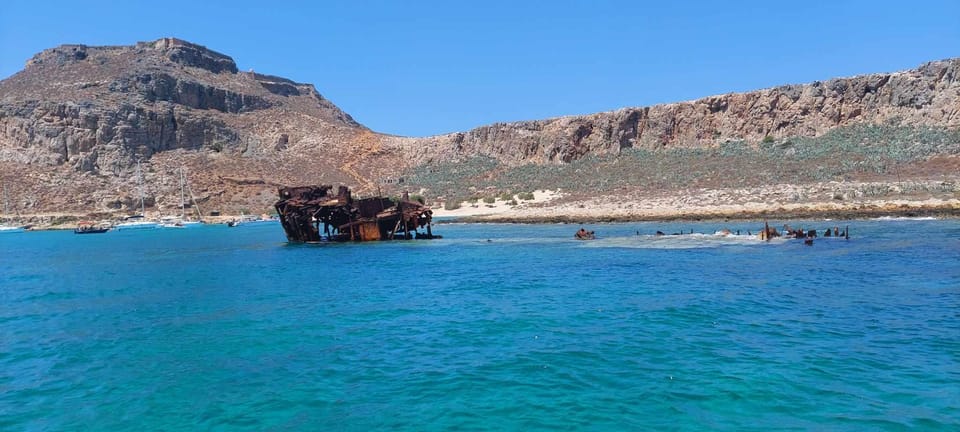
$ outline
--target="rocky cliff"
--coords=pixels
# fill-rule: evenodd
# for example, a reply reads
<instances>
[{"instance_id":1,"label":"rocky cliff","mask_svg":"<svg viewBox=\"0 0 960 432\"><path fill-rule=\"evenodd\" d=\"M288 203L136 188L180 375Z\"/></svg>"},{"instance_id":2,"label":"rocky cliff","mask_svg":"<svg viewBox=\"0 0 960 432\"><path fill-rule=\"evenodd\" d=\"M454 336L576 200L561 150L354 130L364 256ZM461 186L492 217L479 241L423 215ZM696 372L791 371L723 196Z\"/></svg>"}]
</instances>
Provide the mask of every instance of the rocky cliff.
<instances>
[{"instance_id":1,"label":"rocky cliff","mask_svg":"<svg viewBox=\"0 0 960 432\"><path fill-rule=\"evenodd\" d=\"M100 47L65 45L43 51L28 61L24 70L0 82L0 178L14 199L14 207L24 212L128 212L135 201L134 166L141 160L146 178L146 194L157 210L167 211L179 205L178 170L185 166L198 199L206 209L228 211L265 211L275 197L275 187L284 184L344 183L363 193L377 190L377 181L397 176L420 165L461 160L473 156L488 156L509 167L530 164L564 165L590 155L613 155L628 149L658 150L692 147L715 147L728 142L754 143L782 138L819 136L839 127L863 124L936 127L955 130L960 127L960 59L932 62L910 71L860 76L704 98L694 101L543 120L493 124L464 132L424 138L395 137L371 132L318 93L312 85L250 71L241 72L231 57L186 41L168 38L127 46Z\"/></svg>"},{"instance_id":2,"label":"rocky cliff","mask_svg":"<svg viewBox=\"0 0 960 432\"><path fill-rule=\"evenodd\" d=\"M60 209L75 211L83 209L110 211L125 208L131 203L133 168L137 160L144 162L150 196L173 195L167 180L180 165L187 165L213 208L244 206L247 195L263 195L253 206L261 210L272 200L270 189L276 184L310 182L357 183L367 176L356 169L340 169L358 142L367 142L372 133L318 93L312 85L254 72L240 72L232 58L204 47L171 37L129 46L94 47L68 44L41 52L28 61L24 70L0 82L0 179L14 190L24 211Z\"/></svg>"},{"instance_id":3,"label":"rocky cliff","mask_svg":"<svg viewBox=\"0 0 960 432\"><path fill-rule=\"evenodd\" d=\"M130 47L89 47L81 45L66 45L44 51L28 61L25 70L0 83L0 158L24 163L52 165L69 164L81 171L98 172L111 167L129 167L134 159L148 159L156 153L173 149L226 151L253 153L270 151L310 134L344 131L361 128L353 119L323 97L310 85L254 73L241 73L231 58L203 47L176 39L167 38ZM265 133L262 122L266 116L283 116L288 110L310 117L306 125L293 118L282 118L282 127Z\"/></svg>"},{"instance_id":4,"label":"rocky cliff","mask_svg":"<svg viewBox=\"0 0 960 432\"><path fill-rule=\"evenodd\" d=\"M411 141L409 151L439 159L469 155L486 155L511 164L571 162L589 154L612 154L627 148L659 149L677 147L715 146L728 141L758 142L764 139L819 136L837 127L860 124L891 124L910 126L960 127L960 58L927 63L914 70L833 79L802 85L789 85L750 92L707 97L693 101L619 110L589 115L488 125L465 132Z\"/></svg>"}]
</instances>

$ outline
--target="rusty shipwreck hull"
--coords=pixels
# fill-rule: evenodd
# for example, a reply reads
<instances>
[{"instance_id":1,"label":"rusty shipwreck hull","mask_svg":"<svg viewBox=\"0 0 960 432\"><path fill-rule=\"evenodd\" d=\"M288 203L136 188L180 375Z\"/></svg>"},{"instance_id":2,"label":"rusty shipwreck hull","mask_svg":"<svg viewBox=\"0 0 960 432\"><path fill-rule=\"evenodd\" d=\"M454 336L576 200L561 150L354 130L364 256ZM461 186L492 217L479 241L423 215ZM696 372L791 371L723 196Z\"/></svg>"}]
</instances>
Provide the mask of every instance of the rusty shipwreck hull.
<instances>
[{"instance_id":1,"label":"rusty shipwreck hull","mask_svg":"<svg viewBox=\"0 0 960 432\"><path fill-rule=\"evenodd\" d=\"M339 186L336 195L332 194L333 185L284 187L278 190L280 199L275 206L289 242L358 241L369 241L403 239L426 239L441 238L432 234L432 209L420 203L410 201L407 194L398 202L382 197L354 199L346 186ZM423 234L418 230L425 228Z\"/></svg>"}]
</instances>

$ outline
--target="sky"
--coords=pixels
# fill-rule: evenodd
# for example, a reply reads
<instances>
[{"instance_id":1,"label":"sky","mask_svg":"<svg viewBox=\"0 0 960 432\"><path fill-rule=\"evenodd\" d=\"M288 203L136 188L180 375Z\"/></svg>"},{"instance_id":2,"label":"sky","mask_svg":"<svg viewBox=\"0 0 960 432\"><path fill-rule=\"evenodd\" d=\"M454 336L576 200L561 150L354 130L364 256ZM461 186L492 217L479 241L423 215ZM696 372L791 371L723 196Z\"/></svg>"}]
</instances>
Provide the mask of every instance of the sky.
<instances>
[{"instance_id":1,"label":"sky","mask_svg":"<svg viewBox=\"0 0 960 432\"><path fill-rule=\"evenodd\" d=\"M374 131L407 136L423 136L467 130L486 124L581 114L694 99L706 96L855 75L910 69L928 61L960 56L960 1L751 1L497 1L243 1L166 0L157 1L39 1L5 0L0 5L0 79L17 73L36 52L62 44L125 45L167 37L182 38L231 56L240 68L314 84L320 93Z\"/></svg>"}]
</instances>

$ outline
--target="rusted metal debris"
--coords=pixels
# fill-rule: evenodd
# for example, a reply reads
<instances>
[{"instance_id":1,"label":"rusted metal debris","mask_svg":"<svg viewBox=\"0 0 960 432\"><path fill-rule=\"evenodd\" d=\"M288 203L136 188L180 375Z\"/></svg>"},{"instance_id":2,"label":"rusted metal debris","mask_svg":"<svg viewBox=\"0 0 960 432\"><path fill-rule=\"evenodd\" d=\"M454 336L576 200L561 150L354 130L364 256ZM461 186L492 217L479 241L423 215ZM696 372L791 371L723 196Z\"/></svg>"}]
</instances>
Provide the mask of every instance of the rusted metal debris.
<instances>
[{"instance_id":1,"label":"rusted metal debris","mask_svg":"<svg viewBox=\"0 0 960 432\"><path fill-rule=\"evenodd\" d=\"M366 241L404 239L432 239L441 237L432 234L432 209L418 202L411 202L406 192L399 202L387 198L377 197L353 199L347 186L340 186L335 196L331 193L333 185L285 187L279 189L279 200L275 206L289 242L356 241ZM418 232L420 228L426 228L425 233Z\"/></svg>"}]
</instances>

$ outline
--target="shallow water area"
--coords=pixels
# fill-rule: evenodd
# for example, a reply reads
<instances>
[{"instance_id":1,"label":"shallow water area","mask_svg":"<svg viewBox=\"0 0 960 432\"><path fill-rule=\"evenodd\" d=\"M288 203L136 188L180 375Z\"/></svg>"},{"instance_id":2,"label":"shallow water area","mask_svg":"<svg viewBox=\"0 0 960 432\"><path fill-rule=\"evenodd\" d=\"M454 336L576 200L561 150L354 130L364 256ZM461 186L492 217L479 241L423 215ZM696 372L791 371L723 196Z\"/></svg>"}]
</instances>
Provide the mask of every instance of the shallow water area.
<instances>
[{"instance_id":1,"label":"shallow water area","mask_svg":"<svg viewBox=\"0 0 960 432\"><path fill-rule=\"evenodd\" d=\"M798 240L759 241L754 235L764 222L590 224L597 240L573 240L578 225L443 224L433 227L442 240L343 244L288 245L278 224L116 232L81 236L68 232L25 232L0 236L0 430L558 430L705 430L829 429L839 430L960 429L960 220L872 220L868 221L790 221L791 226L823 229L850 225L851 239L818 238L809 246ZM724 227L742 235L715 235Z\"/></svg>"}]
</instances>

